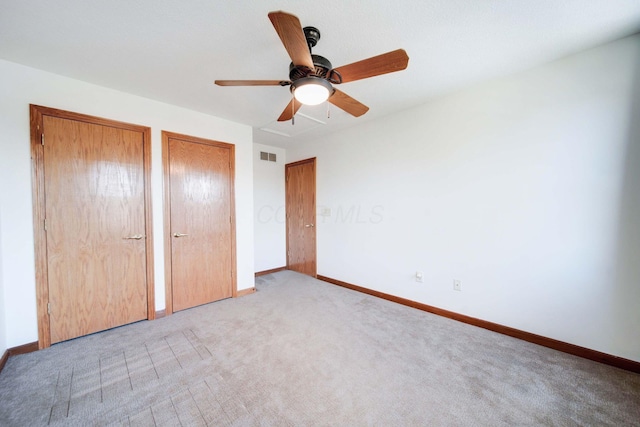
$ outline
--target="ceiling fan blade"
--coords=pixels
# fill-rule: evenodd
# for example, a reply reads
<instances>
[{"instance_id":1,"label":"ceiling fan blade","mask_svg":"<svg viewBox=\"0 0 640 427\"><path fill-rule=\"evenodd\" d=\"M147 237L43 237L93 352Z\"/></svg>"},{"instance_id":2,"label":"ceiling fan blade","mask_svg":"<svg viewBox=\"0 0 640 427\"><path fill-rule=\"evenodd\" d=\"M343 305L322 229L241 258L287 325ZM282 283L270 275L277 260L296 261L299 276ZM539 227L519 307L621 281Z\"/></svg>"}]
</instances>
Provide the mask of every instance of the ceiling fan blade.
<instances>
[{"instance_id":1,"label":"ceiling fan blade","mask_svg":"<svg viewBox=\"0 0 640 427\"><path fill-rule=\"evenodd\" d=\"M393 51L333 69L342 76L342 83L345 83L384 74L403 70L407 68L409 59L407 52L402 49Z\"/></svg>"},{"instance_id":2,"label":"ceiling fan blade","mask_svg":"<svg viewBox=\"0 0 640 427\"><path fill-rule=\"evenodd\" d=\"M270 12L268 16L280 38L294 65L301 66L305 66L313 70L314 67L307 41L299 20L296 16L280 11Z\"/></svg>"},{"instance_id":3,"label":"ceiling fan blade","mask_svg":"<svg viewBox=\"0 0 640 427\"><path fill-rule=\"evenodd\" d=\"M215 84L221 86L286 86L291 84L291 81L271 80L215 80Z\"/></svg>"},{"instance_id":4,"label":"ceiling fan blade","mask_svg":"<svg viewBox=\"0 0 640 427\"><path fill-rule=\"evenodd\" d=\"M297 99L293 98L292 99L285 109L284 109L282 113L278 119L278 121L287 121L292 119L292 118L302 105Z\"/></svg>"},{"instance_id":5,"label":"ceiling fan blade","mask_svg":"<svg viewBox=\"0 0 640 427\"><path fill-rule=\"evenodd\" d=\"M364 115L370 108L363 104L341 91L334 89L334 93L328 100L329 102L345 111L350 114L356 117Z\"/></svg>"}]
</instances>

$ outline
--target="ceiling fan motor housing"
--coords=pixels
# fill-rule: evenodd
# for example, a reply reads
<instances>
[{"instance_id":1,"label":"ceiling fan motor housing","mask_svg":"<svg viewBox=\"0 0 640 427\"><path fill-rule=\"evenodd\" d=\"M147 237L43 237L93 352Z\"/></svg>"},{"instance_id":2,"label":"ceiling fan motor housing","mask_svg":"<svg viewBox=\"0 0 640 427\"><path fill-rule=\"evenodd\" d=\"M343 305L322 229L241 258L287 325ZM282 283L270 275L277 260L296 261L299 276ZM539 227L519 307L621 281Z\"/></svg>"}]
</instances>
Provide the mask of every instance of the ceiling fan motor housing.
<instances>
[{"instance_id":1,"label":"ceiling fan motor housing","mask_svg":"<svg viewBox=\"0 0 640 427\"><path fill-rule=\"evenodd\" d=\"M311 76L314 76L326 79L331 69L332 71L332 66L331 62L327 59L319 55L312 54L312 60L315 68L315 72L303 66L297 66L291 63L289 67L289 77L292 82L300 78Z\"/></svg>"}]
</instances>

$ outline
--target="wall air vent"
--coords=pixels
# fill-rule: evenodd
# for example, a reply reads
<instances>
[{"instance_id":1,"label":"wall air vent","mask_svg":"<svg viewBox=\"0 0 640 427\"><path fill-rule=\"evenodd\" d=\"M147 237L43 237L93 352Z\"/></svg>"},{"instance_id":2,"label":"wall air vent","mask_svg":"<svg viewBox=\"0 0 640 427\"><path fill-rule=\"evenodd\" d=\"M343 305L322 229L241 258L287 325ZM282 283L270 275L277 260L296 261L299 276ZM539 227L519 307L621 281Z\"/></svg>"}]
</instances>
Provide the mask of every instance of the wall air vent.
<instances>
[{"instance_id":1,"label":"wall air vent","mask_svg":"<svg viewBox=\"0 0 640 427\"><path fill-rule=\"evenodd\" d=\"M275 162L277 161L277 158L275 153L270 153L260 151L260 160Z\"/></svg>"}]
</instances>

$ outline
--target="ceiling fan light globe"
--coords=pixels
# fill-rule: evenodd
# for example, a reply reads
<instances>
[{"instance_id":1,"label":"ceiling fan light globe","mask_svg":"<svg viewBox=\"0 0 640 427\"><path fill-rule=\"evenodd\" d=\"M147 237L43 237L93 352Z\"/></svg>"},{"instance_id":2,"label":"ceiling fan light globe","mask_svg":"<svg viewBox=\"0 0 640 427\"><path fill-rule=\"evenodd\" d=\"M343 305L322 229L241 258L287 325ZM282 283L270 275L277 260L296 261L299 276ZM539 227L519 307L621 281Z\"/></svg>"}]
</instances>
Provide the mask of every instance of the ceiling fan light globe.
<instances>
[{"instance_id":1,"label":"ceiling fan light globe","mask_svg":"<svg viewBox=\"0 0 640 427\"><path fill-rule=\"evenodd\" d=\"M292 92L295 99L302 104L307 105L317 105L324 102L333 94L334 90L330 82L325 79L315 76L309 76L300 79L296 79L292 82L291 87Z\"/></svg>"},{"instance_id":2,"label":"ceiling fan light globe","mask_svg":"<svg viewBox=\"0 0 640 427\"><path fill-rule=\"evenodd\" d=\"M322 103L326 101L330 95L328 88L322 85L314 83L308 83L295 88L294 97L300 102L305 105L317 105Z\"/></svg>"}]
</instances>

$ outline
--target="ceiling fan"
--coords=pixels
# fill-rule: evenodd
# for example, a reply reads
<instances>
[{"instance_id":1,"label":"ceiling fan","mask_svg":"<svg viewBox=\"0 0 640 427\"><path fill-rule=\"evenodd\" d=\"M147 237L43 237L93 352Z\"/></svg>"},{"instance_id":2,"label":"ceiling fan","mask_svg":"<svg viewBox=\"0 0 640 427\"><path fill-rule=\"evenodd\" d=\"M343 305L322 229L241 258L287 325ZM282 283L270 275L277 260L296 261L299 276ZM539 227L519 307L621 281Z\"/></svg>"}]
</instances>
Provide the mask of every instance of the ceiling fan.
<instances>
[{"instance_id":1,"label":"ceiling fan","mask_svg":"<svg viewBox=\"0 0 640 427\"><path fill-rule=\"evenodd\" d=\"M278 119L278 121L291 120L302 105L317 105L327 100L332 104L352 115L358 117L366 113L369 108L343 92L333 87L333 85L350 82L402 70L408 66L408 54L402 49L396 50L346 65L334 68L329 60L319 55L312 54L311 50L317 43L320 38L320 31L313 27L302 28L299 19L294 15L282 11L278 11L267 14L280 38L292 61L289 67L289 80L216 80L215 84L222 86L289 86L293 97Z\"/></svg>"}]
</instances>

